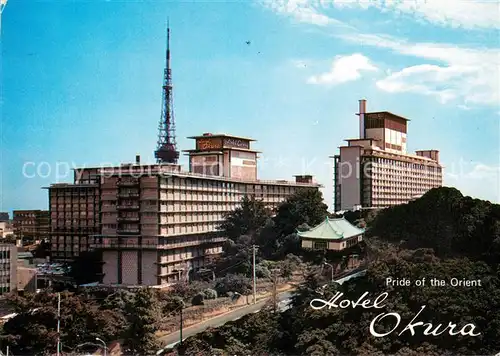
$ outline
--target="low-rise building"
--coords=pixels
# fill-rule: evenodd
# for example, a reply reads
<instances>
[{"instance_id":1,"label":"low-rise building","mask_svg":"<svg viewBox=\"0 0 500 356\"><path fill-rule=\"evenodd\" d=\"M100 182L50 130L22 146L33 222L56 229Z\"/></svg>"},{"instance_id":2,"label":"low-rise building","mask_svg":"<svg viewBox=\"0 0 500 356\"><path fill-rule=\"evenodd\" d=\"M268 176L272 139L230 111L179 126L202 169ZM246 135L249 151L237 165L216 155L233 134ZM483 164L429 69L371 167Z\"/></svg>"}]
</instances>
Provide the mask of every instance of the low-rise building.
<instances>
[{"instance_id":1,"label":"low-rise building","mask_svg":"<svg viewBox=\"0 0 500 356\"><path fill-rule=\"evenodd\" d=\"M364 230L353 225L343 218L333 219L327 217L323 222L307 231L299 231L298 234L301 239L301 244L302 248L316 250L324 250L341 251L356 245L363 240Z\"/></svg>"},{"instance_id":2,"label":"low-rise building","mask_svg":"<svg viewBox=\"0 0 500 356\"><path fill-rule=\"evenodd\" d=\"M26 266L23 261L18 261L17 272L17 291L27 293L36 293L37 289L37 268L34 266Z\"/></svg>"},{"instance_id":3,"label":"low-rise building","mask_svg":"<svg viewBox=\"0 0 500 356\"><path fill-rule=\"evenodd\" d=\"M8 220L4 221L0 221L0 238L6 238L6 237L14 234L14 231L12 223Z\"/></svg>"}]
</instances>

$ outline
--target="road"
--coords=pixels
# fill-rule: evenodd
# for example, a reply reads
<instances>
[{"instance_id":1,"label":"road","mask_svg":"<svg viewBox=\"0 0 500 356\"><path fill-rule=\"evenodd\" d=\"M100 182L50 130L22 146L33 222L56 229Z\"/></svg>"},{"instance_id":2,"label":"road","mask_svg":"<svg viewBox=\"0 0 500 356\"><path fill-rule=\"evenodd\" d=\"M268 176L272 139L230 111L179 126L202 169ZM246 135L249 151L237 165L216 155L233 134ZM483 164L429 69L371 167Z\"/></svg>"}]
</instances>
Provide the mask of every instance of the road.
<instances>
[{"instance_id":1,"label":"road","mask_svg":"<svg viewBox=\"0 0 500 356\"><path fill-rule=\"evenodd\" d=\"M258 303L239 308L233 311L183 329L183 340L189 337L204 331L205 330L210 327L217 327L223 325L227 322L237 320L248 314L260 311L264 305L268 302L269 298L267 298L258 302ZM363 267L352 271L340 278L336 279L335 282L342 284L348 280L362 276L366 273L366 269ZM160 338L161 341L167 344L166 350L167 349L171 348L180 341L180 333L178 331ZM278 294L279 310L282 311L288 308L288 304L291 302L292 292L285 292Z\"/></svg>"},{"instance_id":2,"label":"road","mask_svg":"<svg viewBox=\"0 0 500 356\"><path fill-rule=\"evenodd\" d=\"M217 327L223 325L228 322L236 320L248 314L260 311L262 308L269 300L267 298L263 300L245 307L242 307L235 310L200 323L183 329L183 340L189 337L204 331L205 330L210 327ZM180 333L178 331L160 338L160 340L168 345L167 348L171 347L175 344L180 341ZM292 295L292 292L285 292L278 294L278 302L284 302L290 299Z\"/></svg>"}]
</instances>

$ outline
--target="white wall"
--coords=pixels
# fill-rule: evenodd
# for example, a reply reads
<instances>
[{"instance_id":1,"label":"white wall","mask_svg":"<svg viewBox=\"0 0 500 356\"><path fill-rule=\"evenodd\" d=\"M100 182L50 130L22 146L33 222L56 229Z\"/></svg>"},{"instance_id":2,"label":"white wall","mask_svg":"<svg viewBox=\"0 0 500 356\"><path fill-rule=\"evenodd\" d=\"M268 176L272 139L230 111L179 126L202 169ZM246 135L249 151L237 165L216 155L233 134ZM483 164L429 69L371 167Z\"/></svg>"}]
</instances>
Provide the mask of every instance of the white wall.
<instances>
[{"instance_id":1,"label":"white wall","mask_svg":"<svg viewBox=\"0 0 500 356\"><path fill-rule=\"evenodd\" d=\"M360 176L360 163L361 147L341 147L340 151L339 170L340 189L341 193L341 210L351 210L356 205L361 205Z\"/></svg>"}]
</instances>

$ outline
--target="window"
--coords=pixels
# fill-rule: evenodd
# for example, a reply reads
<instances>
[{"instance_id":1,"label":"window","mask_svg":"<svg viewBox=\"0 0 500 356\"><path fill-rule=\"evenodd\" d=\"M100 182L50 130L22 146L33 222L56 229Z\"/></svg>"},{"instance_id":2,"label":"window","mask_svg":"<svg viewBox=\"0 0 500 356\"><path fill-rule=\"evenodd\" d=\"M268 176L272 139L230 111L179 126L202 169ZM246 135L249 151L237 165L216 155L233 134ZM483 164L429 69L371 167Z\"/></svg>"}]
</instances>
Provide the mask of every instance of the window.
<instances>
[{"instance_id":1,"label":"window","mask_svg":"<svg viewBox=\"0 0 500 356\"><path fill-rule=\"evenodd\" d=\"M327 242L313 242L313 248L316 250L326 250L327 248Z\"/></svg>"}]
</instances>

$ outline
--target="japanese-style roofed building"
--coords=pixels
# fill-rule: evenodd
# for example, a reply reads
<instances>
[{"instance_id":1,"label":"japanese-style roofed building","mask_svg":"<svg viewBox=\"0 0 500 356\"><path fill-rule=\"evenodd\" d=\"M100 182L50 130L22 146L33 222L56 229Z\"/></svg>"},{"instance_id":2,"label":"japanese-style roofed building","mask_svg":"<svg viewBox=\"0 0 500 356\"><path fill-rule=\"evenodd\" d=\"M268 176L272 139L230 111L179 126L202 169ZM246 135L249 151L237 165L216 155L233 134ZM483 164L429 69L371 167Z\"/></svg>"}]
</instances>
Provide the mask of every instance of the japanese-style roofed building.
<instances>
[{"instance_id":1,"label":"japanese-style roofed building","mask_svg":"<svg viewBox=\"0 0 500 356\"><path fill-rule=\"evenodd\" d=\"M331 219L327 217L323 222L307 231L298 232L298 235L301 239L301 244L302 248L318 250L329 250L340 251L355 245L362 241L364 230L356 227L343 218Z\"/></svg>"}]
</instances>

